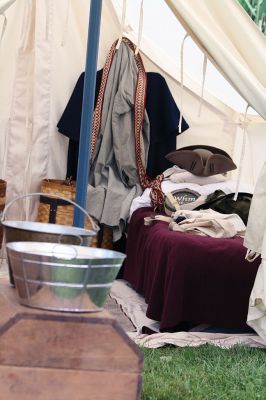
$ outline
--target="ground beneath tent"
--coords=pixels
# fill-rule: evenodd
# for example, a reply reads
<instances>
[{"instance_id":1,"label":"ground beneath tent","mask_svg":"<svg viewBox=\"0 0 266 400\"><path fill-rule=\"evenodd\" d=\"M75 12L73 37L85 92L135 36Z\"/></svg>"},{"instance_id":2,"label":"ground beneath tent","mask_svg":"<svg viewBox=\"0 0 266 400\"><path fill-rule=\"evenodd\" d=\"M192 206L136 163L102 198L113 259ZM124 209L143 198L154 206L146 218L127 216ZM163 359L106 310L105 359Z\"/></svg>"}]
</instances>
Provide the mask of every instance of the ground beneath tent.
<instances>
[{"instance_id":1,"label":"ground beneath tent","mask_svg":"<svg viewBox=\"0 0 266 400\"><path fill-rule=\"evenodd\" d=\"M214 327L210 325L202 324L194 327L188 331L168 332L159 332L159 321L152 320L146 316L147 305L143 297L133 290L129 283L122 279L114 281L111 290L110 295L121 307L124 312L136 327L135 332L127 330L128 334L135 342L138 346L153 348L161 347L167 345L172 345L180 347L187 347L185 346L197 347L206 344L211 344L223 348L230 348L236 345L242 346L266 348L266 343L255 333L237 331ZM151 334L145 332L156 332Z\"/></svg>"},{"instance_id":2,"label":"ground beneath tent","mask_svg":"<svg viewBox=\"0 0 266 400\"><path fill-rule=\"evenodd\" d=\"M116 319L119 324L124 330L126 332L131 332L135 331L135 329L129 318L125 315L121 309L121 306L118 305L116 301L109 296L108 297L104 306L105 309Z\"/></svg>"}]
</instances>

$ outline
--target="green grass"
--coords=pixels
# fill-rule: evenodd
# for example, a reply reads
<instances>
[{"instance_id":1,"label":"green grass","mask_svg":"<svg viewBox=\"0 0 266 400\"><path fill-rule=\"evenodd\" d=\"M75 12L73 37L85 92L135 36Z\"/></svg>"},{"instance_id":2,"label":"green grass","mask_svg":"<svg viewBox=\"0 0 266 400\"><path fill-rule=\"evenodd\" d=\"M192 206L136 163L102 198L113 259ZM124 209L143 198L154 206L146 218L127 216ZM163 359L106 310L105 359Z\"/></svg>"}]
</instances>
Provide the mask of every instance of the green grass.
<instances>
[{"instance_id":1,"label":"green grass","mask_svg":"<svg viewBox=\"0 0 266 400\"><path fill-rule=\"evenodd\" d=\"M150 349L142 348L141 350L144 354L144 369L141 400L226 400L256 400L254 399L266 400L266 350L249 348L238 347L228 350L206 345L196 348L181 348L167 347L156 349Z\"/></svg>"}]
</instances>

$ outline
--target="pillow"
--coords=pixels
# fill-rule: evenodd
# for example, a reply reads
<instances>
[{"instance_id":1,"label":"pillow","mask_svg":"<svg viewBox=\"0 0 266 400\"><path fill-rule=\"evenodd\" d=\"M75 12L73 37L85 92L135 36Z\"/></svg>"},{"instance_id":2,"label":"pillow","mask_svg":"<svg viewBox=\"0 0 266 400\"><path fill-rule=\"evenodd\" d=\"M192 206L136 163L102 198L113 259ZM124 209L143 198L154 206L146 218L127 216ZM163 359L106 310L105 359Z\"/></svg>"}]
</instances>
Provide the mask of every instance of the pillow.
<instances>
[{"instance_id":1,"label":"pillow","mask_svg":"<svg viewBox=\"0 0 266 400\"><path fill-rule=\"evenodd\" d=\"M211 146L199 145L192 146L188 146L174 151L169 153L164 157L168 160L179 167L184 169L188 171L197 176L204 176L204 177L223 173L237 168L230 156L224 151L220 149Z\"/></svg>"},{"instance_id":2,"label":"pillow","mask_svg":"<svg viewBox=\"0 0 266 400\"><path fill-rule=\"evenodd\" d=\"M211 176L197 176L188 171L184 171L184 172L173 173L169 178L171 182L178 183L183 183L187 182L188 183L192 183L200 185L205 185L222 182L226 181L227 179L224 175L220 174L218 174Z\"/></svg>"}]
</instances>

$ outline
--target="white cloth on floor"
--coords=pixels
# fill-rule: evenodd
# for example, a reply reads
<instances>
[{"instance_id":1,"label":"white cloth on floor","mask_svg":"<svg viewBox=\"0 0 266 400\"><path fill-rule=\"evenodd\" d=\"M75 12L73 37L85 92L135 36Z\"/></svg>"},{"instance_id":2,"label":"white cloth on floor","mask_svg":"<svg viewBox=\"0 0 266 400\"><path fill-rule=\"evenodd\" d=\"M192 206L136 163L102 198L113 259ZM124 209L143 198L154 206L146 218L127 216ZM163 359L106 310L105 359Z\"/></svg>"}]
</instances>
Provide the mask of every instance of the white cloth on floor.
<instances>
[{"instance_id":1,"label":"white cloth on floor","mask_svg":"<svg viewBox=\"0 0 266 400\"><path fill-rule=\"evenodd\" d=\"M115 280L111 289L110 295L121 307L124 312L136 328L136 332L129 332L127 333L136 344L143 347L156 348L171 344L172 345L182 347L188 346L195 347L208 343L223 348L230 348L236 345L242 345L246 346L266 348L266 345L258 335L254 334L211 333L202 331L202 326L194 327L190 332L159 333L159 322L151 319L146 316L147 305L143 297L134 290L132 288L129 283L124 280ZM156 333L149 335L143 334L141 333L143 325Z\"/></svg>"},{"instance_id":2,"label":"white cloth on floor","mask_svg":"<svg viewBox=\"0 0 266 400\"><path fill-rule=\"evenodd\" d=\"M266 348L266 345L259 336L251 334L237 334L198 332L190 332L156 333L151 335L139 334L132 332L127 333L138 346L150 348L158 348L167 345L173 345L179 347L198 347L202 345L209 344L223 348L228 349L234 346L245 346L262 348Z\"/></svg>"}]
</instances>

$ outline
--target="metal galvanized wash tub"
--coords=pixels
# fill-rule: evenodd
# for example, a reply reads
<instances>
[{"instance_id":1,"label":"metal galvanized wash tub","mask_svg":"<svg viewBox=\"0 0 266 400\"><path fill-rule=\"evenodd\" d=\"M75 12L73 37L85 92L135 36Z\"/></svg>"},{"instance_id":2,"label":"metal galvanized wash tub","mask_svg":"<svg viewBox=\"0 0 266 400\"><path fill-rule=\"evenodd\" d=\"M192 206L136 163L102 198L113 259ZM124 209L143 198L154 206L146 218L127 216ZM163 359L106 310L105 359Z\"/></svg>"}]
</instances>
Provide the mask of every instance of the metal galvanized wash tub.
<instances>
[{"instance_id":1,"label":"metal galvanized wash tub","mask_svg":"<svg viewBox=\"0 0 266 400\"><path fill-rule=\"evenodd\" d=\"M89 247L66 245L50 243L34 242L13 242L6 245L7 251L15 282L16 289L20 303L32 307L58 311L84 312L101 310L108 295L113 282L116 277L126 255L114 251Z\"/></svg>"},{"instance_id":2,"label":"metal galvanized wash tub","mask_svg":"<svg viewBox=\"0 0 266 400\"><path fill-rule=\"evenodd\" d=\"M70 203L81 210L90 221L92 228L91 230L69 226L55 224L26 221L11 221L5 220L8 209L15 201L31 196L40 196L44 193L29 193L29 194L18 196L7 204L2 214L1 223L4 229L4 237L6 243L24 241L46 242L63 243L77 245L90 246L92 239L98 232L99 228L87 212L87 211L73 201L56 195L49 194L49 197L53 197ZM10 280L13 285L14 283L12 273L10 270ZM9 268L10 266L10 262L8 257Z\"/></svg>"}]
</instances>

